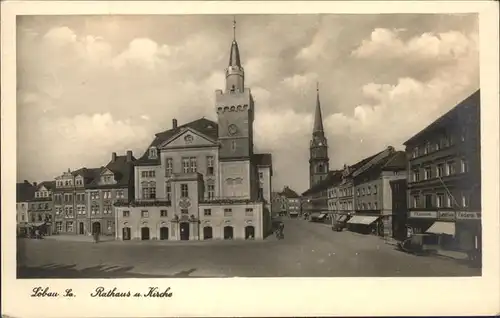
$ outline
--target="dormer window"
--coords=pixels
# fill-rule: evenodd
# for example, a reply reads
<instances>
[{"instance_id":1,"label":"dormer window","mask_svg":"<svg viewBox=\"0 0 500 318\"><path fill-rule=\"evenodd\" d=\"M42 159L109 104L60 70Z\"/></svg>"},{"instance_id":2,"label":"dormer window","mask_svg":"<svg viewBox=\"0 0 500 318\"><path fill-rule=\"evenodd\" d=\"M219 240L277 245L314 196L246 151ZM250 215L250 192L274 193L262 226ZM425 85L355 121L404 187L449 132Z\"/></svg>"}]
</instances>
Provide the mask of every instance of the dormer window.
<instances>
[{"instance_id":1,"label":"dormer window","mask_svg":"<svg viewBox=\"0 0 500 318\"><path fill-rule=\"evenodd\" d=\"M156 159L157 157L157 149L155 147L151 147L149 150L149 159Z\"/></svg>"}]
</instances>

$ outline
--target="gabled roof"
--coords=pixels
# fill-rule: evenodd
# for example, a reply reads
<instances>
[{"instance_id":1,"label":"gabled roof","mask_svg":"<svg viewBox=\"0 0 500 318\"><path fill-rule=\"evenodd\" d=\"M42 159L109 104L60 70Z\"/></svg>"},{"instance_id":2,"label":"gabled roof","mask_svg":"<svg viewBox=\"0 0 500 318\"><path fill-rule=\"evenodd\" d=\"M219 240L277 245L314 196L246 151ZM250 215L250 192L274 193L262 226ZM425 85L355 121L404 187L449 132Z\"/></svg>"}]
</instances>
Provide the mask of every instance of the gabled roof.
<instances>
[{"instance_id":1,"label":"gabled roof","mask_svg":"<svg viewBox=\"0 0 500 318\"><path fill-rule=\"evenodd\" d=\"M43 181L37 185L35 191L39 191L39 190L42 186L46 188L48 190L53 190L56 186L56 182L54 181Z\"/></svg>"},{"instance_id":2,"label":"gabled roof","mask_svg":"<svg viewBox=\"0 0 500 318\"><path fill-rule=\"evenodd\" d=\"M406 146L421 138L426 134L440 127L446 126L450 123L460 124L457 120L460 112L467 110L472 107L480 107L480 90L477 90L472 94L464 100L440 117L433 122L422 130L402 144Z\"/></svg>"},{"instance_id":3,"label":"gabled roof","mask_svg":"<svg viewBox=\"0 0 500 318\"><path fill-rule=\"evenodd\" d=\"M111 185L107 185L108 187L125 186L129 185L130 180L133 176L133 166L136 158L132 156L131 161L127 161L127 156L125 155L123 156L116 156L115 161L111 160L106 166L101 168L99 174L93 180L89 185L90 188L95 188L100 187L99 183L100 179L100 173L106 169L111 171L114 175L115 181L118 183Z\"/></svg>"},{"instance_id":4,"label":"gabled roof","mask_svg":"<svg viewBox=\"0 0 500 318\"><path fill-rule=\"evenodd\" d=\"M24 182L16 184L16 202L27 202L33 199L34 198L35 190L35 186L34 186L26 180Z\"/></svg>"},{"instance_id":5,"label":"gabled roof","mask_svg":"<svg viewBox=\"0 0 500 318\"><path fill-rule=\"evenodd\" d=\"M293 190L286 186L279 194L287 198L299 198L300 196Z\"/></svg>"},{"instance_id":6,"label":"gabled roof","mask_svg":"<svg viewBox=\"0 0 500 318\"><path fill-rule=\"evenodd\" d=\"M79 169L72 172L73 176L83 176L84 180L84 185L90 184L95 178L98 178L101 172L102 167L98 168L88 168L84 167Z\"/></svg>"},{"instance_id":7,"label":"gabled roof","mask_svg":"<svg viewBox=\"0 0 500 318\"><path fill-rule=\"evenodd\" d=\"M205 118L201 118L196 120L177 127L172 129L166 130L162 132L155 134L155 138L152 142L148 147L143 155L137 160L135 162L136 165L146 165L150 164L152 165L159 164L159 156L157 156L157 159L148 159L149 149L152 147L156 147L168 140L180 132L184 128L188 127L201 133L211 138L216 140L218 137L218 127L217 123Z\"/></svg>"},{"instance_id":8,"label":"gabled roof","mask_svg":"<svg viewBox=\"0 0 500 318\"><path fill-rule=\"evenodd\" d=\"M388 171L386 170L393 171L406 170L407 168L408 160L405 152L403 151L396 151L395 153L390 156L386 162L382 167L382 170Z\"/></svg>"},{"instance_id":9,"label":"gabled roof","mask_svg":"<svg viewBox=\"0 0 500 318\"><path fill-rule=\"evenodd\" d=\"M335 185L341 182L342 178L342 174L343 170L332 170L334 171L329 171L326 178L301 194L304 196L311 194L317 193L326 189L331 186Z\"/></svg>"}]
</instances>

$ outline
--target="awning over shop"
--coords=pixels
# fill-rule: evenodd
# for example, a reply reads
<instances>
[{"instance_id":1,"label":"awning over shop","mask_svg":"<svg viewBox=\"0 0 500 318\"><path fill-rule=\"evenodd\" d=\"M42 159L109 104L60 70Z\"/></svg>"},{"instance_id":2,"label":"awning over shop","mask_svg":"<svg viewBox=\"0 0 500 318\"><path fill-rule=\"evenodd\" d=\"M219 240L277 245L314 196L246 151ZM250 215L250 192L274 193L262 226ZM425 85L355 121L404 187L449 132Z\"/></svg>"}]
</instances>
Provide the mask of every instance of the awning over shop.
<instances>
[{"instance_id":1,"label":"awning over shop","mask_svg":"<svg viewBox=\"0 0 500 318\"><path fill-rule=\"evenodd\" d=\"M354 216L346 223L354 224L358 224L369 225L377 220L380 217L374 216Z\"/></svg>"},{"instance_id":2,"label":"awning over shop","mask_svg":"<svg viewBox=\"0 0 500 318\"><path fill-rule=\"evenodd\" d=\"M440 234L455 235L455 223L451 222L436 222L426 231L427 233Z\"/></svg>"},{"instance_id":3,"label":"awning over shop","mask_svg":"<svg viewBox=\"0 0 500 318\"><path fill-rule=\"evenodd\" d=\"M313 213L312 213L310 217L313 219L322 219L328 214L324 213L315 212Z\"/></svg>"},{"instance_id":4,"label":"awning over shop","mask_svg":"<svg viewBox=\"0 0 500 318\"><path fill-rule=\"evenodd\" d=\"M322 219L322 218L326 217L327 214L325 213L321 213L318 217L318 219Z\"/></svg>"},{"instance_id":5,"label":"awning over shop","mask_svg":"<svg viewBox=\"0 0 500 318\"><path fill-rule=\"evenodd\" d=\"M36 223L30 223L29 226L34 227L38 227L45 224L45 222L38 222Z\"/></svg>"}]
</instances>

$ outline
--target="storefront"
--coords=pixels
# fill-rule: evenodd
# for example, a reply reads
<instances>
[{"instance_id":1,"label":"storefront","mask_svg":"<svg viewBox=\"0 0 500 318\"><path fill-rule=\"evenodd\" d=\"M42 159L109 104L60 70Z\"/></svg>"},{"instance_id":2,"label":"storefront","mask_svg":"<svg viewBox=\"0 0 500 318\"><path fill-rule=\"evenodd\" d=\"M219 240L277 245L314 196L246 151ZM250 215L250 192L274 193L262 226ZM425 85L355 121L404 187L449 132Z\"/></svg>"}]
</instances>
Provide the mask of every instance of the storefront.
<instances>
[{"instance_id":1,"label":"storefront","mask_svg":"<svg viewBox=\"0 0 500 318\"><path fill-rule=\"evenodd\" d=\"M383 224L381 220L379 215L355 215L347 221L347 226L348 230L365 234L375 233L378 235L383 236Z\"/></svg>"}]
</instances>

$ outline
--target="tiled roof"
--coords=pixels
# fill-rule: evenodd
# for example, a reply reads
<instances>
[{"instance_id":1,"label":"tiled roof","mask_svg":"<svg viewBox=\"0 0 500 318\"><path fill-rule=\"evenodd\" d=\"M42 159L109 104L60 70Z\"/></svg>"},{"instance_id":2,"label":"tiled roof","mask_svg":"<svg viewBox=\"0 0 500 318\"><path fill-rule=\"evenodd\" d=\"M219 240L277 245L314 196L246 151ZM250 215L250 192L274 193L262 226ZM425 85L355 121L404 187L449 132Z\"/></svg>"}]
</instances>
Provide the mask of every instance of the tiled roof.
<instances>
[{"instance_id":1,"label":"tiled roof","mask_svg":"<svg viewBox=\"0 0 500 318\"><path fill-rule=\"evenodd\" d=\"M53 190L56 186L56 182L54 181L43 181L37 185L36 190L37 192L42 186L49 190Z\"/></svg>"},{"instance_id":2,"label":"tiled roof","mask_svg":"<svg viewBox=\"0 0 500 318\"><path fill-rule=\"evenodd\" d=\"M254 154L253 156L255 164L261 166L272 166L272 155L268 153L263 153L265 154Z\"/></svg>"},{"instance_id":3,"label":"tiled roof","mask_svg":"<svg viewBox=\"0 0 500 318\"><path fill-rule=\"evenodd\" d=\"M84 167L79 169L72 172L73 176L75 176L80 175L84 177L84 184L86 185L91 183L96 178L98 178L103 168L104 167L96 168L88 168Z\"/></svg>"},{"instance_id":4,"label":"tiled roof","mask_svg":"<svg viewBox=\"0 0 500 318\"><path fill-rule=\"evenodd\" d=\"M127 155L123 156L117 156L114 162L111 160L105 167L114 173L114 178L118 182L110 187L123 186L127 186L130 182L133 177L133 166L136 158L132 156L130 161L127 162ZM87 187L94 188L99 187L100 174L104 169L104 166L99 172L99 173L94 179Z\"/></svg>"},{"instance_id":5,"label":"tiled roof","mask_svg":"<svg viewBox=\"0 0 500 318\"><path fill-rule=\"evenodd\" d=\"M35 188L32 184L27 181L24 181L24 182L16 184L16 202L26 202L31 200L34 198Z\"/></svg>"},{"instance_id":6,"label":"tiled roof","mask_svg":"<svg viewBox=\"0 0 500 318\"><path fill-rule=\"evenodd\" d=\"M197 131L213 139L218 139L218 125L214 122L205 118L201 118L194 121L181 125L174 129L170 129L156 134L155 138L152 142L148 147L143 155L137 160L135 162L136 165L145 165L150 164L152 165L159 164L159 155L157 159L148 159L148 152L149 148L158 146L172 137L178 133L184 128L188 127Z\"/></svg>"},{"instance_id":7,"label":"tiled roof","mask_svg":"<svg viewBox=\"0 0 500 318\"><path fill-rule=\"evenodd\" d=\"M406 170L408 162L406 154L404 151L396 151L395 153L391 155L385 163L382 168L382 170L391 170L393 171Z\"/></svg>"},{"instance_id":8,"label":"tiled roof","mask_svg":"<svg viewBox=\"0 0 500 318\"><path fill-rule=\"evenodd\" d=\"M437 119L425 128L419 132L402 144L405 146L420 138L427 133L439 127L447 125L448 122L452 122L456 120L460 112L471 107L480 107L480 90L477 90L472 94L464 100L459 103L449 111Z\"/></svg>"},{"instance_id":9,"label":"tiled roof","mask_svg":"<svg viewBox=\"0 0 500 318\"><path fill-rule=\"evenodd\" d=\"M300 196L294 191L288 187L284 187L283 191L279 193L281 195L286 197L287 198L299 198Z\"/></svg>"},{"instance_id":10,"label":"tiled roof","mask_svg":"<svg viewBox=\"0 0 500 318\"><path fill-rule=\"evenodd\" d=\"M303 196L319 192L324 190L331 186L336 184L340 182L342 179L342 174L343 170L332 170L334 171L329 171L326 178L309 189L307 190L302 194Z\"/></svg>"}]
</instances>

